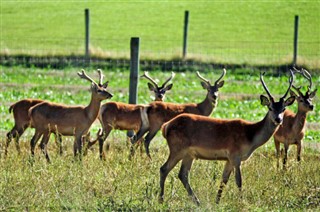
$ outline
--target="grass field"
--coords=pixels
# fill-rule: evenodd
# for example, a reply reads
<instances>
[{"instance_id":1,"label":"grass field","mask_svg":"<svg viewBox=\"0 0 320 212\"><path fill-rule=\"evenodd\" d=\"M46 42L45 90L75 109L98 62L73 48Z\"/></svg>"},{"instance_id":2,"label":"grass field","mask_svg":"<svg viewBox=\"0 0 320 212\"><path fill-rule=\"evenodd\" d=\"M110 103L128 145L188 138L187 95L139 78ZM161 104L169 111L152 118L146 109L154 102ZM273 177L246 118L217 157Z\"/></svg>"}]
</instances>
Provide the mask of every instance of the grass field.
<instances>
[{"instance_id":1,"label":"grass field","mask_svg":"<svg viewBox=\"0 0 320 212\"><path fill-rule=\"evenodd\" d=\"M165 140L159 132L150 145L152 161L137 149L134 157L129 159L130 148L126 141L126 132L112 131L107 140L111 145L104 162L99 160L97 146L80 162L73 159L73 137L63 137L64 154L60 156L52 135L48 148L52 163L48 164L38 147L34 161L30 156L30 140L35 130L29 128L19 140L22 152L19 156L12 141L8 157L4 158L3 152L7 133L13 126L13 117L7 110L12 103L25 98L37 98L72 105L87 105L90 100L89 84L76 75L80 68L70 67L62 69L38 68L31 64L29 68L18 64L10 67L0 65L0 211L214 211L319 211L320 199L320 125L319 94L314 98L315 110L308 114L302 161L298 163L295 159L296 147L290 147L287 171L278 168L272 139L256 151L250 159L242 165L243 191L239 194L233 173L218 205L213 203L220 183L224 162L195 160L190 176L190 183L201 202L201 207L195 206L177 177L179 168L175 168L167 177L164 204L158 204L159 184L159 170L168 157L169 151ZM13 58L18 55L26 56L81 56L84 52L84 8L90 8L90 50L92 56L120 60L129 58L129 43L131 37L141 37L140 58L155 61L164 59L169 62L181 58L184 11L189 9L190 15L187 59L198 61L206 66L207 62L228 65L267 65L274 66L291 64L293 51L294 15L300 15L298 65L312 68L313 88L319 88L320 82L320 1L314 1L168 1L164 2L152 1L131 2L127 1L52 1L31 1L1 0L0 5L0 56L5 55ZM268 110L260 104L259 95L265 93L260 83L258 70L238 68L227 71L224 85L219 94L219 103L211 117L228 118L241 118L253 121L260 121ZM179 103L203 101L206 92L195 75L195 66L188 71L176 73L172 90L167 93L166 101ZM128 102L129 71L116 65L108 70L101 66L109 83L109 91L114 94L112 101ZM276 98L282 96L288 85L286 74L266 69L265 81ZM147 104L154 98L147 87L146 80L141 79L139 83L138 103ZM213 81L220 75L221 70L204 68L200 74ZM169 71L152 70L149 74L161 82L170 75ZM307 82L300 76L295 76L295 86L305 86ZM101 124L95 121L90 131L94 136ZM92 68L88 68L88 74L98 77ZM297 112L297 102L288 108Z\"/></svg>"},{"instance_id":2,"label":"grass field","mask_svg":"<svg viewBox=\"0 0 320 212\"><path fill-rule=\"evenodd\" d=\"M25 1L11 1L3 0L1 4L1 54L54 55L68 55L73 54L80 55L84 54L84 8L90 8L91 50L92 55L115 58L129 57L129 42L131 37L141 37L141 57L155 59L169 59L181 57L184 11L189 9L190 17L188 40L188 58L209 62L233 64L291 64L293 52L294 15L300 15L299 34L299 51L298 64L314 68L319 68L320 41L318 24L320 20L320 1L263 1L259 2L245 1L234 2L217 1L213 2L205 1L167 1L166 3L154 1L143 2L111 2L103 3L95 1L80 1L76 3L68 1Z\"/></svg>"},{"instance_id":3,"label":"grass field","mask_svg":"<svg viewBox=\"0 0 320 212\"><path fill-rule=\"evenodd\" d=\"M159 133L152 142L150 148L153 161L148 160L144 153L141 156L138 149L132 160L128 160L129 148L125 143L126 137L125 132L113 131L107 140L112 144L105 161L99 161L97 147L85 157L81 163L73 161L72 138L63 137L64 155L60 157L52 138L48 150L53 164L48 164L38 148L36 152L35 162L30 161L30 140L33 132L30 128L21 139L22 154L18 156L12 142L6 160L0 151L0 198L0 210L13 211L29 210L33 211L82 210L146 210L151 211L158 210L239 211L267 211L319 210L320 198L319 149L310 148L310 144L319 144L320 135L319 126L320 120L319 99L317 95L314 101L316 106L314 111L309 113L307 130L305 139L305 146L300 164L295 161L295 147L290 148L287 172L277 167L272 138L265 146L259 148L242 167L243 179L243 190L240 197L232 174L223 194L220 205L214 205L214 200L220 181L223 168L223 162L204 161L196 160L191 172L190 181L202 204L197 208L188 197L185 190L177 177L179 168L175 168L166 181L165 204L158 204L159 182L159 169L166 160L169 152L165 141ZM80 70L73 68L59 70L32 68L26 68L21 66L7 67L1 66L0 91L0 112L1 116L0 135L0 150L4 148L5 134L13 125L12 114L7 113L9 105L18 100L25 98L38 98L73 105L88 104L90 97L88 83L78 78L76 72ZM224 118L241 118L254 121L261 120L267 109L260 105L259 95L265 93L259 81L259 71L238 69L227 72L224 86L221 90L219 104L212 116ZM168 92L166 101L179 103L188 102L201 102L206 92L193 72L176 73L172 90ZM114 95L113 101L128 102L129 70L116 69L103 71L109 83L109 89ZM272 94L279 98L287 87L287 77L283 73L278 76L268 71L265 80ZM139 103L148 103L153 98L147 88L146 81L142 79L139 83ZM170 72L150 71L151 75L162 81L169 76ZM221 70L201 73L207 78L214 81L220 74ZM306 85L306 80L296 75L295 85ZM314 88L320 86L320 75L313 75ZM99 123L94 123L91 131L94 135L99 127ZM289 109L296 111L297 107L295 102ZM91 68L88 73L97 77Z\"/></svg>"}]
</instances>

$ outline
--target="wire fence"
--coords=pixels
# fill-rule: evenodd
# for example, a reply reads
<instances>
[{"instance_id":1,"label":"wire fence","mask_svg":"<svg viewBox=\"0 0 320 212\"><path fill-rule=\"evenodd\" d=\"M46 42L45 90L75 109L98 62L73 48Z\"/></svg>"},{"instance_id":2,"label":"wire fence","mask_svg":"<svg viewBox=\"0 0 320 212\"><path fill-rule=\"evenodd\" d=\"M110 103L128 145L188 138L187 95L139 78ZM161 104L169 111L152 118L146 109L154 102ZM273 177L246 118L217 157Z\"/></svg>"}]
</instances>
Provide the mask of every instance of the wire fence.
<instances>
[{"instance_id":1,"label":"wire fence","mask_svg":"<svg viewBox=\"0 0 320 212\"><path fill-rule=\"evenodd\" d=\"M314 38L308 39L304 36L300 39L295 40L293 33L298 28L292 24L286 24L282 32L279 26L278 33L292 31L291 37L280 40L275 40L265 35L261 35L258 40L238 39L236 34L255 34L254 26L249 26L242 28L237 27L235 22L225 22L222 29L217 28L213 23L201 23L202 19L193 18L189 25L185 19L184 25L188 24L190 32L182 34L182 29L188 29L186 26L181 26L181 39L166 37L152 36L146 32L156 27L165 29L172 27L160 22L151 26L139 23L125 25L127 31L134 33L141 34L140 56L142 69L158 68L166 70L173 69L183 70L197 67L207 68L216 66L235 67L256 67L286 68L293 65L303 66L307 68L320 69L320 43L317 37L319 29L315 29ZM89 26L90 20L86 20L85 28L88 35L80 33L75 36L56 36L52 35L40 36L19 36L19 38L5 36L1 37L0 63L4 65L22 64L28 65L58 67L94 65L128 67L130 58L130 37L121 37L122 25L119 29L106 27L107 31L114 30L119 31L119 38L107 37L100 35L90 35ZM206 35L199 35L196 30L200 27L206 27L215 34L222 30L234 31L231 38L216 40L209 39ZM260 26L258 32L268 32L269 28L274 28L282 22L288 22L288 20L281 20L277 23L260 23L258 19L255 25ZM10 21L4 20L7 31L13 30L10 26ZM79 11L70 14L70 16L80 16ZM37 27L45 27L46 23L41 24ZM28 30L21 27L18 31ZM295 56L295 47L299 50ZM90 28L96 27L94 22ZM184 47L184 39L188 41ZM87 12L86 18L90 18ZM182 54L186 50L186 55Z\"/></svg>"},{"instance_id":2,"label":"wire fence","mask_svg":"<svg viewBox=\"0 0 320 212\"><path fill-rule=\"evenodd\" d=\"M277 68L285 66L291 66L293 58L292 51L292 43L286 42L251 42L247 41L219 42L195 42L189 45L187 57L182 59L182 48L177 48L174 44L178 41L150 41L141 39L140 53L141 67L149 68L154 66L157 68L168 70L175 67L175 69L183 69L190 66L198 66L208 67L212 66L241 67L272 67ZM78 48L69 48L66 50L60 48L59 40L49 39L37 39L38 43L38 48L28 45L28 39L26 39L25 47L17 48L11 48L10 50L2 49L0 61L1 65L12 65L16 64L31 65L46 67L84 66L91 65L116 66L125 67L129 66L130 52L129 40L115 40L97 39L91 40L89 61L84 53L83 40L77 39L71 39L67 41L72 46L78 46ZM297 64L318 70L320 66L319 53L306 51L312 46L320 44L313 42L305 42L299 44L300 51L307 52L302 56L298 56L298 60ZM49 43L55 43L55 46L49 49L45 47L41 47L41 43L45 46ZM14 42L14 39L10 40L6 40L7 43ZM160 46L163 48L152 48L152 46ZM65 44L67 39L63 39ZM29 38L31 40L35 39Z\"/></svg>"}]
</instances>

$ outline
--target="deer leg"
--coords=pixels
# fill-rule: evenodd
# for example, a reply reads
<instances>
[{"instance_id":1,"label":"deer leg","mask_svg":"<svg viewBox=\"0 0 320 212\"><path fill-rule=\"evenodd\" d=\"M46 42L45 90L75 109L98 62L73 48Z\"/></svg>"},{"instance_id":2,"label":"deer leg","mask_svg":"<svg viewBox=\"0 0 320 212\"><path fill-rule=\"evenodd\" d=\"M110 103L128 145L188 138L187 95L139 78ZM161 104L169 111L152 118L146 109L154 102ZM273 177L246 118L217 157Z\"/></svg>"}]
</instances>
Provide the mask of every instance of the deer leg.
<instances>
[{"instance_id":1,"label":"deer leg","mask_svg":"<svg viewBox=\"0 0 320 212\"><path fill-rule=\"evenodd\" d=\"M112 129L111 126L109 126L104 130L103 135L103 136L98 138L99 142L99 156L101 160L105 160L105 153L103 148L104 142L109 135Z\"/></svg>"},{"instance_id":2,"label":"deer leg","mask_svg":"<svg viewBox=\"0 0 320 212\"><path fill-rule=\"evenodd\" d=\"M132 142L129 142L133 139L131 139L135 134L134 130L127 130L127 137L126 144L128 145Z\"/></svg>"},{"instance_id":3,"label":"deer leg","mask_svg":"<svg viewBox=\"0 0 320 212\"><path fill-rule=\"evenodd\" d=\"M20 128L15 125L11 130L11 131L7 133L7 139L5 147L5 156L7 156L8 150L7 150L13 138L15 139L15 142L16 148L18 152L19 155L21 153L19 143L19 139L21 135L22 135L26 128Z\"/></svg>"},{"instance_id":4,"label":"deer leg","mask_svg":"<svg viewBox=\"0 0 320 212\"><path fill-rule=\"evenodd\" d=\"M47 151L47 144L49 140L50 134L50 132L46 132L48 133L44 133L41 141L40 146L41 149L46 158L47 162L50 163L50 161L51 163L50 158Z\"/></svg>"},{"instance_id":5,"label":"deer leg","mask_svg":"<svg viewBox=\"0 0 320 212\"><path fill-rule=\"evenodd\" d=\"M90 142L90 137L86 137L87 141L86 145L84 147L84 155L87 155L88 150L95 144L96 144L96 143L99 139L99 138L103 136L103 133L99 133L101 132L101 128L100 128L97 134L97 138L95 140L91 141Z\"/></svg>"},{"instance_id":6,"label":"deer leg","mask_svg":"<svg viewBox=\"0 0 320 212\"><path fill-rule=\"evenodd\" d=\"M241 167L240 169L241 164L241 160L240 159L236 159L234 162L235 172L235 177L237 186L240 192L241 192L242 186Z\"/></svg>"},{"instance_id":7,"label":"deer leg","mask_svg":"<svg viewBox=\"0 0 320 212\"><path fill-rule=\"evenodd\" d=\"M90 132L85 138L84 153L83 153L85 157L87 154L89 149L98 141L101 136L103 136L103 133L101 133L102 130L101 127L97 133L97 138L95 140L91 141L90 138Z\"/></svg>"},{"instance_id":8,"label":"deer leg","mask_svg":"<svg viewBox=\"0 0 320 212\"><path fill-rule=\"evenodd\" d=\"M133 145L142 138L145 133L150 129L146 128L143 128L141 127L139 131L138 130L137 134L132 137L131 140L132 145Z\"/></svg>"},{"instance_id":9,"label":"deer leg","mask_svg":"<svg viewBox=\"0 0 320 212\"><path fill-rule=\"evenodd\" d=\"M62 139L61 135L57 132L55 133L54 134L55 138L55 142L57 146L59 149L59 154L62 155L63 154L62 143Z\"/></svg>"},{"instance_id":10,"label":"deer leg","mask_svg":"<svg viewBox=\"0 0 320 212\"><path fill-rule=\"evenodd\" d=\"M31 155L34 156L34 152L37 141L39 140L42 134L43 133L40 133L36 131L34 135L31 140L30 144L31 148Z\"/></svg>"},{"instance_id":11,"label":"deer leg","mask_svg":"<svg viewBox=\"0 0 320 212\"><path fill-rule=\"evenodd\" d=\"M146 110L143 109L141 112L141 125L139 130L131 139L131 143L134 144L140 140L147 131L149 131L150 128L149 123L148 116Z\"/></svg>"},{"instance_id":12,"label":"deer leg","mask_svg":"<svg viewBox=\"0 0 320 212\"><path fill-rule=\"evenodd\" d=\"M20 139L19 132L15 139L15 143L16 149L19 155L21 154L21 151L19 143L19 137Z\"/></svg>"},{"instance_id":13,"label":"deer leg","mask_svg":"<svg viewBox=\"0 0 320 212\"><path fill-rule=\"evenodd\" d=\"M149 150L149 146L151 141L155 136L159 129L155 129L157 130L151 131L146 135L144 142L146 152L147 156L151 159L150 153Z\"/></svg>"},{"instance_id":14,"label":"deer leg","mask_svg":"<svg viewBox=\"0 0 320 212\"><path fill-rule=\"evenodd\" d=\"M277 167L279 167L279 163L280 153L280 142L274 138L275 147L276 151L277 163Z\"/></svg>"},{"instance_id":15,"label":"deer leg","mask_svg":"<svg viewBox=\"0 0 320 212\"><path fill-rule=\"evenodd\" d=\"M224 187L227 183L229 179L231 173L234 167L233 166L230 162L231 161L227 161L225 165L222 177L222 179L216 198L216 204L218 204L220 200L222 192Z\"/></svg>"},{"instance_id":16,"label":"deer leg","mask_svg":"<svg viewBox=\"0 0 320 212\"><path fill-rule=\"evenodd\" d=\"M11 142L14 137L14 132L16 131L13 131L13 128L11 131L7 133L7 136L5 148L5 157L6 157L8 152L8 148Z\"/></svg>"},{"instance_id":17,"label":"deer leg","mask_svg":"<svg viewBox=\"0 0 320 212\"><path fill-rule=\"evenodd\" d=\"M280 142L278 140L274 139L274 141L276 152L276 157L279 158L280 156Z\"/></svg>"},{"instance_id":18,"label":"deer leg","mask_svg":"<svg viewBox=\"0 0 320 212\"><path fill-rule=\"evenodd\" d=\"M78 137L77 138L77 143L78 151L80 159L81 161L82 153L82 143L83 139L82 141L83 137L82 134Z\"/></svg>"},{"instance_id":19,"label":"deer leg","mask_svg":"<svg viewBox=\"0 0 320 212\"><path fill-rule=\"evenodd\" d=\"M183 157L177 157L180 155L176 154L171 154L171 152L168 159L165 163L160 169L160 187L159 202L162 203L164 198L164 187L166 178L169 173L176 165L182 158Z\"/></svg>"},{"instance_id":20,"label":"deer leg","mask_svg":"<svg viewBox=\"0 0 320 212\"><path fill-rule=\"evenodd\" d=\"M301 149L302 149L301 145L301 141L297 141L296 146L297 144L297 161L299 162L301 159Z\"/></svg>"},{"instance_id":21,"label":"deer leg","mask_svg":"<svg viewBox=\"0 0 320 212\"><path fill-rule=\"evenodd\" d=\"M143 151L143 147L142 142L143 144L143 139L140 139L138 144L140 148L140 155L142 155Z\"/></svg>"},{"instance_id":22,"label":"deer leg","mask_svg":"<svg viewBox=\"0 0 320 212\"><path fill-rule=\"evenodd\" d=\"M20 137L21 137L25 130L26 129L29 127L27 125L21 128L16 131L17 133L15 137L15 142L16 148L18 152L18 154L22 154L21 153L19 142Z\"/></svg>"},{"instance_id":23,"label":"deer leg","mask_svg":"<svg viewBox=\"0 0 320 212\"><path fill-rule=\"evenodd\" d=\"M141 156L143 153L143 148L144 148L142 144L143 143L143 139L142 138L136 142L136 145L131 145L130 150L129 160L130 159L134 156L136 149L138 149L139 147L140 153Z\"/></svg>"},{"instance_id":24,"label":"deer leg","mask_svg":"<svg viewBox=\"0 0 320 212\"><path fill-rule=\"evenodd\" d=\"M283 163L283 167L285 170L286 167L287 155L289 147L289 144L285 143L284 146L284 150L285 150L284 154Z\"/></svg>"},{"instance_id":25,"label":"deer leg","mask_svg":"<svg viewBox=\"0 0 320 212\"><path fill-rule=\"evenodd\" d=\"M74 148L74 157L76 158L78 155L80 162L82 159L82 132L77 132L75 133Z\"/></svg>"},{"instance_id":26,"label":"deer leg","mask_svg":"<svg viewBox=\"0 0 320 212\"><path fill-rule=\"evenodd\" d=\"M74 139L74 144L73 148L74 152L74 157L76 157L78 148L77 144L78 146L77 141L76 135Z\"/></svg>"},{"instance_id":27,"label":"deer leg","mask_svg":"<svg viewBox=\"0 0 320 212\"><path fill-rule=\"evenodd\" d=\"M182 163L179 174L178 176L180 180L184 186L188 193L191 197L194 202L198 205L200 205L200 201L199 200L194 193L189 183L189 178L188 178L191 167L192 166L193 158L189 156L187 156L183 158Z\"/></svg>"}]
</instances>

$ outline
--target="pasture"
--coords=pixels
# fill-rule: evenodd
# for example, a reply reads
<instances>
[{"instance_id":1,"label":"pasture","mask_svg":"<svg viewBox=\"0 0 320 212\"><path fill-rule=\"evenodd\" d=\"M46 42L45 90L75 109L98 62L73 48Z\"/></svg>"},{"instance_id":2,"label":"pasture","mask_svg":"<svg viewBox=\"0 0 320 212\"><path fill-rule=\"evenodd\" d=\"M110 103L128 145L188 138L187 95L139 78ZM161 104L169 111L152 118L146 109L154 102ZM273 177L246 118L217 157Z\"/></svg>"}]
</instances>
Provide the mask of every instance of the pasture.
<instances>
[{"instance_id":1,"label":"pasture","mask_svg":"<svg viewBox=\"0 0 320 212\"><path fill-rule=\"evenodd\" d=\"M39 55L44 56L51 55L83 55L85 34L84 23L84 12L86 8L90 9L90 53L93 57L114 58L129 58L128 46L131 37L141 37L141 59L157 60L162 59L171 60L177 58L181 58L184 15L185 10L190 11L190 18L188 38L188 55L187 59L226 64L275 65L291 64L293 51L294 19L295 15L300 16L298 48L298 64L315 69L320 68L319 53L319 27L320 17L319 13L320 5L318 1L283 1L271 2L263 1L259 2L245 1L233 2L217 1L213 2L181 1L169 1L165 3L153 1L135 3L131 2L112 2L104 3L93 1L81 1L76 3L65 1L43 1L39 2L9 1L2 1L1 20L2 33L0 54L5 55Z\"/></svg>"},{"instance_id":2,"label":"pasture","mask_svg":"<svg viewBox=\"0 0 320 212\"><path fill-rule=\"evenodd\" d=\"M190 173L190 183L201 202L200 208L194 205L177 177L179 168L175 168L169 175L166 183L165 200L163 204L158 204L159 182L159 169L166 160L169 152L164 139L159 132L150 147L152 162L137 149L134 157L129 161L129 149L124 131L113 131L106 141L112 143L105 162L98 159L98 145L80 162L73 161L73 138L63 137L64 154L60 157L52 135L49 145L49 152L53 164L47 163L42 153L37 149L34 163L30 158L30 140L33 133L29 128L19 141L23 154L17 155L13 141L9 148L9 154L7 158L2 157L6 133L13 125L12 115L7 112L12 103L24 98L36 98L73 105L87 105L90 99L89 84L77 76L78 68L68 68L60 70L18 66L9 67L1 66L0 91L0 112L1 116L0 137L0 210L29 210L33 211L54 210L152 210L186 210L231 211L317 210L320 204L320 157L319 153L320 127L320 111L318 106L320 101L318 95L314 98L315 110L309 113L307 119L308 123L301 163L296 162L295 157L296 147L290 146L288 166L286 172L277 167L274 145L272 139L257 150L249 160L242 165L243 187L241 198L235 183L233 173L223 193L219 206L213 203L220 183L224 162L196 160ZM218 105L212 116L222 118L241 118L253 121L261 120L267 111L265 107L261 106L259 97L264 91L259 80L259 71L253 70L239 69L235 70L227 70L224 87L220 91ZM206 94L194 72L188 71L177 74L173 81L173 89L167 93L166 101L180 103L189 102L201 102ZM129 70L114 68L109 70L104 69L105 79L110 81L108 90L114 94L112 101L128 102ZM265 80L272 94L279 97L287 87L287 75L268 71ZM140 79L138 89L139 93L138 98L139 103L145 104L151 101L153 97L147 86L147 80ZM201 74L208 79L215 80L221 74L220 69L202 71ZM162 83L171 73L155 70L148 72ZM297 74L294 85L305 85L307 81ZM314 88L320 86L320 75L313 75ZM91 134L95 135L99 127L99 123L95 122L91 129ZM298 106L294 103L289 109L296 111ZM96 73L90 68L88 73L97 77Z\"/></svg>"},{"instance_id":3,"label":"pasture","mask_svg":"<svg viewBox=\"0 0 320 212\"><path fill-rule=\"evenodd\" d=\"M150 144L151 161L137 146L134 157L129 158L130 145L127 141L126 132L113 130L105 143L110 143L110 148L106 153L106 161L100 161L98 153L98 145L93 146L93 150L79 162L73 158L73 137L63 137L63 156L59 154L52 135L47 149L53 163L48 164L38 145L33 159L30 153L30 141L35 129L28 129L20 139L21 155L17 154L14 141L10 144L8 156L4 157L6 134L14 125L12 115L8 111L11 104L24 98L36 98L69 105L87 105L90 100L90 84L79 78L77 72L81 69L84 52L84 9L90 9L90 56L106 62L107 69L104 63L91 63L92 67L85 68L88 74L98 79L95 67L101 68L109 85L108 90L115 95L110 101L128 102L129 73L129 43L131 37L141 37L140 54L141 61L140 76L147 68L150 75L161 83L170 76L171 68L177 66L178 72L173 80L173 89L167 92L165 101L178 103L199 102L205 98L206 93L195 73L198 69L205 78L214 81L221 75L221 69L212 68L212 64L227 67L224 86L220 89L218 104L211 117L232 119L237 118L253 121L260 121L268 111L260 102L260 94L266 94L259 80L260 69L266 71L265 81L275 98L282 96L288 85L288 77L282 71L292 64L294 24L294 15L300 16L297 65L310 68L313 79L313 88L320 88L319 33L320 1L263 1L259 2L245 1L234 2L218 1L169 1L165 3L156 1L142 2L114 2L81 1L77 2L65 1L3 1L1 3L0 95L0 211L219 211L319 211L320 199L320 126L319 91L314 100L315 109L308 113L301 163L296 161L296 146L290 146L286 171L278 167L273 139L258 149L249 160L242 164L243 190L239 193L233 174L224 190L219 206L214 203L222 176L224 162L195 160L190 175L190 183L202 204L198 208L190 199L178 177L179 168L175 167L167 178L163 205L158 202L159 186L159 169L167 159L169 151L165 140L159 132ZM190 13L188 44L188 56L182 61L183 16L187 9ZM153 94L148 89L146 79L139 79L138 90L138 103L147 104L153 100ZM297 74L294 80L295 86L303 86L302 91L306 91L307 80ZM90 129L91 135L95 137L100 125L97 120ZM69 57L74 58L73 63L54 64L58 60L64 60ZM288 108L297 112L297 102Z\"/></svg>"}]
</instances>

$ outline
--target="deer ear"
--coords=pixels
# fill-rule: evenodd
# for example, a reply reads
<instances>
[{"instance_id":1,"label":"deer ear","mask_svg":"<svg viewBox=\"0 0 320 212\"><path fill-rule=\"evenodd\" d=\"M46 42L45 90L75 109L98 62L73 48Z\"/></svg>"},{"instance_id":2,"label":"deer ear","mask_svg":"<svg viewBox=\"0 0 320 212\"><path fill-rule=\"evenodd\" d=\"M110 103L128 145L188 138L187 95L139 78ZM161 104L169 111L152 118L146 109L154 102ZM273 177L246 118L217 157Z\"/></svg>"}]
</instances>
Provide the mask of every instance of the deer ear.
<instances>
[{"instance_id":1,"label":"deer ear","mask_svg":"<svg viewBox=\"0 0 320 212\"><path fill-rule=\"evenodd\" d=\"M166 91L171 90L173 85L174 84L170 84L168 85L163 89Z\"/></svg>"},{"instance_id":2,"label":"deer ear","mask_svg":"<svg viewBox=\"0 0 320 212\"><path fill-rule=\"evenodd\" d=\"M107 81L101 86L106 89L108 87L109 81Z\"/></svg>"},{"instance_id":3,"label":"deer ear","mask_svg":"<svg viewBox=\"0 0 320 212\"><path fill-rule=\"evenodd\" d=\"M290 96L289 99L288 97L286 101L285 99L285 106L289 106L293 104L296 98L295 96Z\"/></svg>"},{"instance_id":4,"label":"deer ear","mask_svg":"<svg viewBox=\"0 0 320 212\"><path fill-rule=\"evenodd\" d=\"M209 89L208 84L204 82L201 82L202 87L205 89Z\"/></svg>"},{"instance_id":5,"label":"deer ear","mask_svg":"<svg viewBox=\"0 0 320 212\"><path fill-rule=\"evenodd\" d=\"M91 83L91 91L96 91L98 87L97 86L95 83Z\"/></svg>"},{"instance_id":6,"label":"deer ear","mask_svg":"<svg viewBox=\"0 0 320 212\"><path fill-rule=\"evenodd\" d=\"M156 90L153 84L152 84L148 82L148 87L150 91L156 91Z\"/></svg>"},{"instance_id":7,"label":"deer ear","mask_svg":"<svg viewBox=\"0 0 320 212\"><path fill-rule=\"evenodd\" d=\"M266 96L262 95L260 95L261 104L264 106L269 106L270 105L270 101L269 100Z\"/></svg>"},{"instance_id":8,"label":"deer ear","mask_svg":"<svg viewBox=\"0 0 320 212\"><path fill-rule=\"evenodd\" d=\"M218 89L219 88L223 87L224 83L224 80L220 81L217 85Z\"/></svg>"},{"instance_id":9,"label":"deer ear","mask_svg":"<svg viewBox=\"0 0 320 212\"><path fill-rule=\"evenodd\" d=\"M316 96L317 89L316 89L310 93L309 98L314 98L315 94Z\"/></svg>"}]
</instances>

